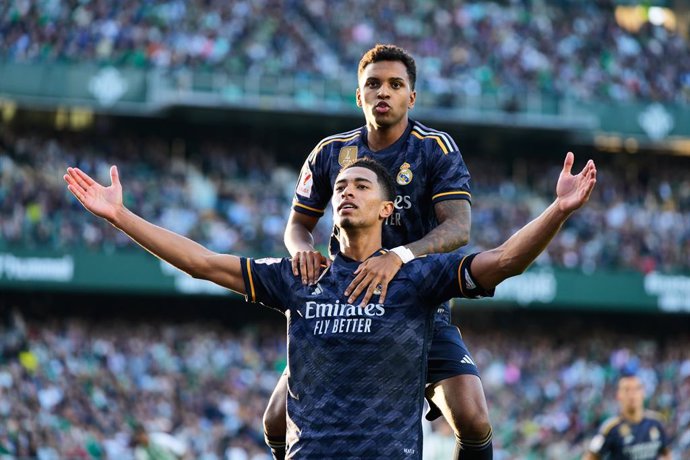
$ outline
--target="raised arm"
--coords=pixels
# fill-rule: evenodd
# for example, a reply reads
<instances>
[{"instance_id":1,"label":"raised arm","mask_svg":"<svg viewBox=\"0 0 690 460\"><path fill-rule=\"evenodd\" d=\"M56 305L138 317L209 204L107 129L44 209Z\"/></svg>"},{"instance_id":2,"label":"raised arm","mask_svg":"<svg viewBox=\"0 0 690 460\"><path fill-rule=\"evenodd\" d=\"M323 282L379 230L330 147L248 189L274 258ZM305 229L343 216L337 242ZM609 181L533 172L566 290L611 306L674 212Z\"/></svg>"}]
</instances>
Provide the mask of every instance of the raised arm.
<instances>
[{"instance_id":1,"label":"raised arm","mask_svg":"<svg viewBox=\"0 0 690 460\"><path fill-rule=\"evenodd\" d=\"M122 196L122 189L117 168L113 165L110 170L111 186L104 187L78 168L69 168L64 176L69 190L81 203L85 208L95 215L105 219L129 236L133 240L154 255L196 278L205 279L244 295L245 289L239 257L216 253L185 237L155 225L134 214L123 205Z\"/></svg>"},{"instance_id":2,"label":"raised arm","mask_svg":"<svg viewBox=\"0 0 690 460\"><path fill-rule=\"evenodd\" d=\"M568 217L587 202L596 182L596 168L593 161L589 160L581 172L572 176L571 171L574 160L574 155L568 151L556 187L556 199L542 214L510 237L507 241L497 248L478 254L472 262L471 269L474 279L485 289L492 289L505 279L523 273L527 268L546 247L559 230Z\"/></svg>"}]
</instances>

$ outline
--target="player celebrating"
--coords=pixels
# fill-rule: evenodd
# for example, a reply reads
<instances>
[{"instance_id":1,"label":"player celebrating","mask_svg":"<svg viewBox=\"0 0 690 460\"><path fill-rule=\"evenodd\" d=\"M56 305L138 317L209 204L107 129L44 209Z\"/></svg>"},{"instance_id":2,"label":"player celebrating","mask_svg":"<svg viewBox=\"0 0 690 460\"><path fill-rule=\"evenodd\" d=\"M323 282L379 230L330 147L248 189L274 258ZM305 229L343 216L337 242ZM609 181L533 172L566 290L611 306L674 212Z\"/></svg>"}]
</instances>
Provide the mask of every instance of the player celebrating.
<instances>
[{"instance_id":1,"label":"player celebrating","mask_svg":"<svg viewBox=\"0 0 690 460\"><path fill-rule=\"evenodd\" d=\"M215 253L184 237L150 223L125 208L122 201L122 189L116 167L111 167L111 186L103 187L79 169L70 167L64 177L70 191L92 213L107 220L153 254L195 277L209 280L284 312L288 319L288 458L320 459L329 458L421 458L422 447L421 420L426 350L430 338L434 306L454 296L475 297L492 294L495 286L503 280L520 273L542 252L570 214L587 202L596 181L596 168L591 160L577 176L570 174L574 158L569 152L556 187L557 199L538 217L497 248L474 255L440 254L420 258L405 265L390 285L386 303L379 298L363 306L350 303L342 291L354 278L358 264L385 251L381 247L383 222L393 214L395 196L391 178L378 163L362 160L343 170L337 178L332 203L336 213L335 220L340 229L340 253L315 285L305 285L294 273L290 259L247 259L232 255Z\"/></svg>"},{"instance_id":2,"label":"player celebrating","mask_svg":"<svg viewBox=\"0 0 690 460\"><path fill-rule=\"evenodd\" d=\"M613 460L652 460L659 459L670 460L671 456L665 431L662 424L660 415L654 412L644 410L644 386L638 377L634 375L625 375L619 379L616 396L620 409L620 414L603 423L598 433L590 443L588 451L585 455L584 460L608 459Z\"/></svg>"},{"instance_id":3,"label":"player celebrating","mask_svg":"<svg viewBox=\"0 0 690 460\"><path fill-rule=\"evenodd\" d=\"M434 130L408 118L408 113L415 105L416 64L413 58L403 49L390 45L378 45L363 55L359 65L356 99L365 116L366 126L352 131L327 137L318 144L304 164L296 190L293 208L285 233L285 243L293 258L295 273L301 273L305 283L313 283L318 276L320 265L329 261L314 250L312 232L331 196L334 181L341 169L361 157L374 158L388 169L396 181L395 211L387 220L383 230L383 246L394 249L386 255L365 261L357 271L357 277L345 291L351 302L367 303L377 289L381 290L381 299L386 300L388 284L404 263L425 254L449 252L465 245L469 238L471 219L469 173L457 146L448 134ZM455 458L488 460L492 458L492 433L487 406L478 370L457 328L451 325L449 304L439 305L428 361L428 393L431 411L427 418L432 419L440 416L439 407L457 436ZM285 416L286 378L285 374L275 388L264 417L266 440L276 460L283 459L285 444ZM330 249L338 249L335 237Z\"/></svg>"}]
</instances>

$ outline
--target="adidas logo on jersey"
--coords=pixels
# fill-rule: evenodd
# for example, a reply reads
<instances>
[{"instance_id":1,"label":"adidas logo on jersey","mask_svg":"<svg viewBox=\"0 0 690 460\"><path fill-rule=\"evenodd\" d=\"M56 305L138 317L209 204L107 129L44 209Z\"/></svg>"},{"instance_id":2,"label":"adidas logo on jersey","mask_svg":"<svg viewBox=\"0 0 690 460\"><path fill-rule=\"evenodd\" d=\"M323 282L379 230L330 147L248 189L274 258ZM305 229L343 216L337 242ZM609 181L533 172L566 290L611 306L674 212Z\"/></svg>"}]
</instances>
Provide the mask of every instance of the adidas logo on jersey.
<instances>
[{"instance_id":1,"label":"adidas logo on jersey","mask_svg":"<svg viewBox=\"0 0 690 460\"><path fill-rule=\"evenodd\" d=\"M476 365L469 355L466 354L461 360L462 363L473 365L477 366Z\"/></svg>"},{"instance_id":2,"label":"adidas logo on jersey","mask_svg":"<svg viewBox=\"0 0 690 460\"><path fill-rule=\"evenodd\" d=\"M465 282L468 289L471 290L475 289L477 287L476 285L471 278L469 274L469 272L465 271Z\"/></svg>"},{"instance_id":3,"label":"adidas logo on jersey","mask_svg":"<svg viewBox=\"0 0 690 460\"><path fill-rule=\"evenodd\" d=\"M317 296L323 293L323 290L319 284L317 283L316 287L315 288L311 293L311 296Z\"/></svg>"}]
</instances>

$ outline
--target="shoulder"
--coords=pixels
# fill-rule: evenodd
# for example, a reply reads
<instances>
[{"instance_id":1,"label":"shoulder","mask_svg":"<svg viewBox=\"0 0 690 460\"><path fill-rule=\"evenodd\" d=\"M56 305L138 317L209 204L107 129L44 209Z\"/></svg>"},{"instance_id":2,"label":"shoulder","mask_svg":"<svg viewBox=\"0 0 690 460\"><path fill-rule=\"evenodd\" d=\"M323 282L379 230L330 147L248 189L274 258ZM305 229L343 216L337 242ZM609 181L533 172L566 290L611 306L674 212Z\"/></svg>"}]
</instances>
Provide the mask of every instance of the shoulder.
<instances>
[{"instance_id":1,"label":"shoulder","mask_svg":"<svg viewBox=\"0 0 690 460\"><path fill-rule=\"evenodd\" d=\"M605 436L609 434L620 424L622 419L618 416L615 416L608 419L601 424L599 431L599 433Z\"/></svg>"},{"instance_id":2,"label":"shoulder","mask_svg":"<svg viewBox=\"0 0 690 460\"><path fill-rule=\"evenodd\" d=\"M252 266L255 272L266 273L270 272L275 274L279 274L283 277L288 277L285 275L292 275L292 266L290 258L276 258L269 257L265 258L247 259L247 269L251 272Z\"/></svg>"},{"instance_id":3,"label":"shoulder","mask_svg":"<svg viewBox=\"0 0 690 460\"><path fill-rule=\"evenodd\" d=\"M329 152L339 147L358 142L361 136L362 127L352 130L332 135L321 139L316 145L310 154L310 160L312 161L322 152Z\"/></svg>"},{"instance_id":4,"label":"shoulder","mask_svg":"<svg viewBox=\"0 0 690 460\"><path fill-rule=\"evenodd\" d=\"M655 411L649 410L645 410L644 414L644 418L656 423L663 424L665 421L665 417L660 413Z\"/></svg>"},{"instance_id":5,"label":"shoulder","mask_svg":"<svg viewBox=\"0 0 690 460\"><path fill-rule=\"evenodd\" d=\"M459 252L452 252L450 253L435 253L423 255L416 258L404 265L411 273L425 273L431 270L435 272L440 269L450 269L451 266L455 270L458 264L467 256Z\"/></svg>"},{"instance_id":6,"label":"shoulder","mask_svg":"<svg viewBox=\"0 0 690 460\"><path fill-rule=\"evenodd\" d=\"M428 127L416 121L412 121L413 126L410 134L412 138L416 140L429 149L430 152L439 152L446 154L453 152L457 152L459 150L454 140L448 133Z\"/></svg>"}]
</instances>

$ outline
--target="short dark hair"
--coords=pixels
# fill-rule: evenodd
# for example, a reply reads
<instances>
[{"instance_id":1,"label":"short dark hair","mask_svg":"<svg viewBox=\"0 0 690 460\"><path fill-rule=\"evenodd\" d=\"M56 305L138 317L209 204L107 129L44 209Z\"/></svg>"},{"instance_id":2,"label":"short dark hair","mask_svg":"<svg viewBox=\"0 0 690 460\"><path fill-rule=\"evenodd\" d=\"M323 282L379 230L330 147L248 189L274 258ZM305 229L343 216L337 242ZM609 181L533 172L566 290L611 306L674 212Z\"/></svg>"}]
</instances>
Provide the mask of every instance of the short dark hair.
<instances>
[{"instance_id":1,"label":"short dark hair","mask_svg":"<svg viewBox=\"0 0 690 460\"><path fill-rule=\"evenodd\" d=\"M358 68L358 78L363 73L365 68L370 64L382 61L397 61L401 62L405 65L410 83L410 88L414 91L416 82L416 64L414 58L404 49L396 45L384 44L377 44L375 47L367 51L360 60Z\"/></svg>"},{"instance_id":2,"label":"short dark hair","mask_svg":"<svg viewBox=\"0 0 690 460\"><path fill-rule=\"evenodd\" d=\"M395 201L396 195L396 186L393 178L386 168L382 164L375 160L368 158L361 158L342 169L343 171L350 168L359 167L365 168L371 170L376 174L378 182L383 192L383 196L389 201Z\"/></svg>"}]
</instances>

